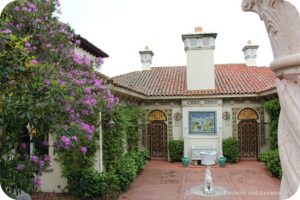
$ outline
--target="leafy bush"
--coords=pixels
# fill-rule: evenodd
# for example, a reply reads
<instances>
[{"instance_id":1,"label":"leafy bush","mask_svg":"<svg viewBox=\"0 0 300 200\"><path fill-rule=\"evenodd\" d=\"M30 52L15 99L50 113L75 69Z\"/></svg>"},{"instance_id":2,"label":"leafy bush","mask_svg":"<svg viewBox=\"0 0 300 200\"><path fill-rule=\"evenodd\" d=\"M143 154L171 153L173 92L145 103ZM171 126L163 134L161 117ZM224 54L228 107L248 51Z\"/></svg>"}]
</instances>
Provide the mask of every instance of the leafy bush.
<instances>
[{"instance_id":1,"label":"leafy bush","mask_svg":"<svg viewBox=\"0 0 300 200\"><path fill-rule=\"evenodd\" d=\"M137 168L137 172L139 173L140 172L144 169L144 167L147 162L148 156L147 151L139 151L135 152L131 152L127 154L126 153L126 157L129 157L134 159L135 160L135 164Z\"/></svg>"},{"instance_id":2,"label":"leafy bush","mask_svg":"<svg viewBox=\"0 0 300 200\"><path fill-rule=\"evenodd\" d=\"M125 155L118 169L116 174L118 175L120 183L120 187L122 191L126 191L131 183L132 183L138 172L145 168L144 167L146 163L148 158L148 154L147 151L139 151L137 152L131 152Z\"/></svg>"},{"instance_id":3,"label":"leafy bush","mask_svg":"<svg viewBox=\"0 0 300 200\"><path fill-rule=\"evenodd\" d=\"M265 165L271 173L273 175L277 177L281 177L282 175L282 171L280 159L279 154L278 148L277 150L272 150L268 152L261 153L259 156L260 160L262 160L265 164Z\"/></svg>"},{"instance_id":4,"label":"leafy bush","mask_svg":"<svg viewBox=\"0 0 300 200\"><path fill-rule=\"evenodd\" d=\"M124 154L124 140L127 144L127 148L128 152L136 152L138 149L138 144L140 132L139 131L141 127L145 124L145 112L140 108L136 106L132 106L118 105L110 112L103 113L103 119L110 120L108 119L113 119L115 123L115 129L113 130L106 127L107 121L103 120L104 124L103 125L104 129L103 134L103 149L104 155L103 159L105 167L107 171L114 172L119 166L121 161Z\"/></svg>"},{"instance_id":5,"label":"leafy bush","mask_svg":"<svg viewBox=\"0 0 300 200\"><path fill-rule=\"evenodd\" d=\"M129 155L130 156L125 156L121 162L121 163L118 170L117 169L117 174L119 178L120 182L120 187L122 191L126 191L131 183L132 183L134 179L137 174L138 168L135 161L134 157Z\"/></svg>"},{"instance_id":6,"label":"leafy bush","mask_svg":"<svg viewBox=\"0 0 300 200\"><path fill-rule=\"evenodd\" d=\"M226 156L227 161L232 163L236 163L238 160L239 150L239 146L238 139L235 137L229 137L224 139L223 140L222 144L223 148L223 154L225 158Z\"/></svg>"},{"instance_id":7,"label":"leafy bush","mask_svg":"<svg viewBox=\"0 0 300 200\"><path fill-rule=\"evenodd\" d=\"M69 192L74 195L79 197L82 199L90 199L94 197L102 197L108 195L110 195L119 191L120 190L118 177L114 174L108 173L99 173L92 169L77 170L79 169L76 170L72 170L65 176L68 180L68 185L67 187Z\"/></svg>"},{"instance_id":8,"label":"leafy bush","mask_svg":"<svg viewBox=\"0 0 300 200\"><path fill-rule=\"evenodd\" d=\"M266 110L270 117L270 128L269 132L270 136L270 146L271 150L279 149L278 148L278 127L278 122L280 111L280 103L278 98L275 98L275 99L265 102L264 106Z\"/></svg>"},{"instance_id":9,"label":"leafy bush","mask_svg":"<svg viewBox=\"0 0 300 200\"><path fill-rule=\"evenodd\" d=\"M183 151L184 147L183 142L182 140L171 140L169 143L169 153L171 161L181 161L181 160L183 156Z\"/></svg>"}]
</instances>

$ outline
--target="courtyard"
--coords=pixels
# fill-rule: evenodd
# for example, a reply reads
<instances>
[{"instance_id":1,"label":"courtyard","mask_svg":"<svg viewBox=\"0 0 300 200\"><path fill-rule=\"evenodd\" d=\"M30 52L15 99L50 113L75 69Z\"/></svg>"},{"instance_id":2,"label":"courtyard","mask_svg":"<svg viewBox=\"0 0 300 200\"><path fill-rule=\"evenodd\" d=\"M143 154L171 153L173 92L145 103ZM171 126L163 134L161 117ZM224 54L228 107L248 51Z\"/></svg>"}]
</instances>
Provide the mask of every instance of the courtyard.
<instances>
[{"instance_id":1,"label":"courtyard","mask_svg":"<svg viewBox=\"0 0 300 200\"><path fill-rule=\"evenodd\" d=\"M190 165L188 168L184 168L181 163L172 163L160 160L151 160L146 166L144 170L135 180L130 186L128 191L119 196L119 200L156 200L160 199L165 200L179 200L218 199L250 200L251 199L268 199L272 200L279 199L279 195L280 179L270 176L267 170L262 162L254 161L240 161L236 164L228 164L228 162L224 168L221 168L217 165L212 166L211 168L214 185L226 188L228 192L225 196L211 198L192 195L189 190L196 185L202 185L204 182L204 171L205 167L201 165L197 166Z\"/></svg>"}]
</instances>

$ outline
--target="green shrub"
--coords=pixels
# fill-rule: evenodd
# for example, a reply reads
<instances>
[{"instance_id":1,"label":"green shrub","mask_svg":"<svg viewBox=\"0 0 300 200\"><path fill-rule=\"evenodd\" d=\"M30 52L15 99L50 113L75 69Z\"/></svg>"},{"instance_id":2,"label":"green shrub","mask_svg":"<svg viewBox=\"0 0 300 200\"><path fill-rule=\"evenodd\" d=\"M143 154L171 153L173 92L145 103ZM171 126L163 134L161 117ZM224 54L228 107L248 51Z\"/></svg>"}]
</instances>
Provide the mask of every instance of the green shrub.
<instances>
[{"instance_id":1,"label":"green shrub","mask_svg":"<svg viewBox=\"0 0 300 200\"><path fill-rule=\"evenodd\" d=\"M280 177L282 176L282 171L280 159L279 154L278 148L277 150L272 150L268 152L261 153L259 156L259 159L265 163L265 165L269 171L270 171L273 176Z\"/></svg>"},{"instance_id":2,"label":"green shrub","mask_svg":"<svg viewBox=\"0 0 300 200\"><path fill-rule=\"evenodd\" d=\"M170 160L173 161L181 161L182 157L183 157L183 153L184 145L182 140L171 140L169 143L169 152Z\"/></svg>"},{"instance_id":3,"label":"green shrub","mask_svg":"<svg viewBox=\"0 0 300 200\"><path fill-rule=\"evenodd\" d=\"M120 182L120 187L122 191L126 191L131 183L132 183L136 175L137 175L138 167L137 167L135 159L134 160L133 156L128 155L130 156L125 156L121 162L121 163L117 171L117 174L119 178Z\"/></svg>"},{"instance_id":4,"label":"green shrub","mask_svg":"<svg viewBox=\"0 0 300 200\"><path fill-rule=\"evenodd\" d=\"M114 174L108 173L99 173L97 172L93 169L87 169L81 170L75 169L77 170L72 170L66 175L67 181L68 179L68 184L67 188L70 193L81 198L82 199L91 199L94 197L101 197L114 194L114 193L118 193L120 190L119 185L119 181L118 177Z\"/></svg>"},{"instance_id":5,"label":"green shrub","mask_svg":"<svg viewBox=\"0 0 300 200\"><path fill-rule=\"evenodd\" d=\"M119 179L117 176L117 175L110 173L101 173L99 177L99 185L101 193L101 197L110 196L114 196L119 193L120 189L120 184Z\"/></svg>"},{"instance_id":6,"label":"green shrub","mask_svg":"<svg viewBox=\"0 0 300 200\"><path fill-rule=\"evenodd\" d=\"M280 111L280 103L278 98L276 98L265 102L264 106L266 110L269 115L270 119L270 127L269 131L270 137L270 149L273 150L278 149L278 133L277 135L278 129L278 123Z\"/></svg>"},{"instance_id":7,"label":"green shrub","mask_svg":"<svg viewBox=\"0 0 300 200\"><path fill-rule=\"evenodd\" d=\"M140 172L144 169L144 167L147 162L148 156L147 151L139 151L135 152L131 152L127 154L126 153L126 157L129 157L134 159L135 160L135 164L137 168L137 172L139 173Z\"/></svg>"},{"instance_id":8,"label":"green shrub","mask_svg":"<svg viewBox=\"0 0 300 200\"><path fill-rule=\"evenodd\" d=\"M223 140L222 144L223 148L223 154L227 161L232 163L236 163L238 160L239 150L239 146L238 139L235 137L229 137L224 139Z\"/></svg>"}]
</instances>

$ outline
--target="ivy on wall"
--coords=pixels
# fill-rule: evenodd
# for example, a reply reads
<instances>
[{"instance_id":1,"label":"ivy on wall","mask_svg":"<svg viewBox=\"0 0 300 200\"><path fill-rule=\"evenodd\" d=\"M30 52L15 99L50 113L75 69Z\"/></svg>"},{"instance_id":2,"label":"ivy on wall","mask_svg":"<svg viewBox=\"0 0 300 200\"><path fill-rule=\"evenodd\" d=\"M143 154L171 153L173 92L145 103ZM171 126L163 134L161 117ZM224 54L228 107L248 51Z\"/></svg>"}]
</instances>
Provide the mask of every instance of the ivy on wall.
<instances>
[{"instance_id":1,"label":"ivy on wall","mask_svg":"<svg viewBox=\"0 0 300 200\"><path fill-rule=\"evenodd\" d=\"M265 165L273 176L281 177L282 175L282 170L279 153L278 148L278 125L280 110L280 103L278 98L265 102L264 106L269 115L270 119L270 151L266 152L260 154L259 158L265 163Z\"/></svg>"},{"instance_id":2,"label":"ivy on wall","mask_svg":"<svg viewBox=\"0 0 300 200\"><path fill-rule=\"evenodd\" d=\"M278 130L278 123L280 111L280 106L279 99L277 98L266 102L265 102L264 106L266 110L269 115L270 119L270 133L269 131L270 137L270 149L273 150L278 149L278 138L277 134Z\"/></svg>"},{"instance_id":3,"label":"ivy on wall","mask_svg":"<svg viewBox=\"0 0 300 200\"><path fill-rule=\"evenodd\" d=\"M146 112L137 106L127 105L117 105L111 112L103 113L103 160L106 171L114 172L120 165L120 161L121 161L124 155L126 147L128 152L133 152L138 150L138 144L140 137L140 129L145 125L146 121ZM107 124L111 118L115 123L115 128L109 128Z\"/></svg>"}]
</instances>

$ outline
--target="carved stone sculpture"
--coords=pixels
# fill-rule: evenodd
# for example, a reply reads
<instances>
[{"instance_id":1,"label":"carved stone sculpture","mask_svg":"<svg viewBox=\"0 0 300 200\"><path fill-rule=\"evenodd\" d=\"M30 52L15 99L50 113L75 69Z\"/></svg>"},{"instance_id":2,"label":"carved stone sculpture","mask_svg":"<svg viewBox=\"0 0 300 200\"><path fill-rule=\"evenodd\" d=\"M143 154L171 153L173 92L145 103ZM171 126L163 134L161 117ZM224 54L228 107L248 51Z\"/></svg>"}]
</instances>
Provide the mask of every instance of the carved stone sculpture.
<instances>
[{"instance_id":1,"label":"carved stone sculpture","mask_svg":"<svg viewBox=\"0 0 300 200\"><path fill-rule=\"evenodd\" d=\"M208 165L205 170L205 175L204 180L205 182L204 187L204 191L202 191L206 194L211 194L215 192L213 187L213 183L211 173L210 168Z\"/></svg>"},{"instance_id":2,"label":"carved stone sculpture","mask_svg":"<svg viewBox=\"0 0 300 200\"><path fill-rule=\"evenodd\" d=\"M283 171L283 175L281 183L281 199L285 199L290 197L297 191L300 180L300 158L299 154L300 150L300 75L300 20L298 11L292 4L284 0L243 0L242 5L242 9L245 11L252 11L258 14L265 24L270 40L273 51L274 59L270 66L276 75L276 84L281 106L281 111L279 120L278 135L278 140L280 156Z\"/></svg>"}]
</instances>

